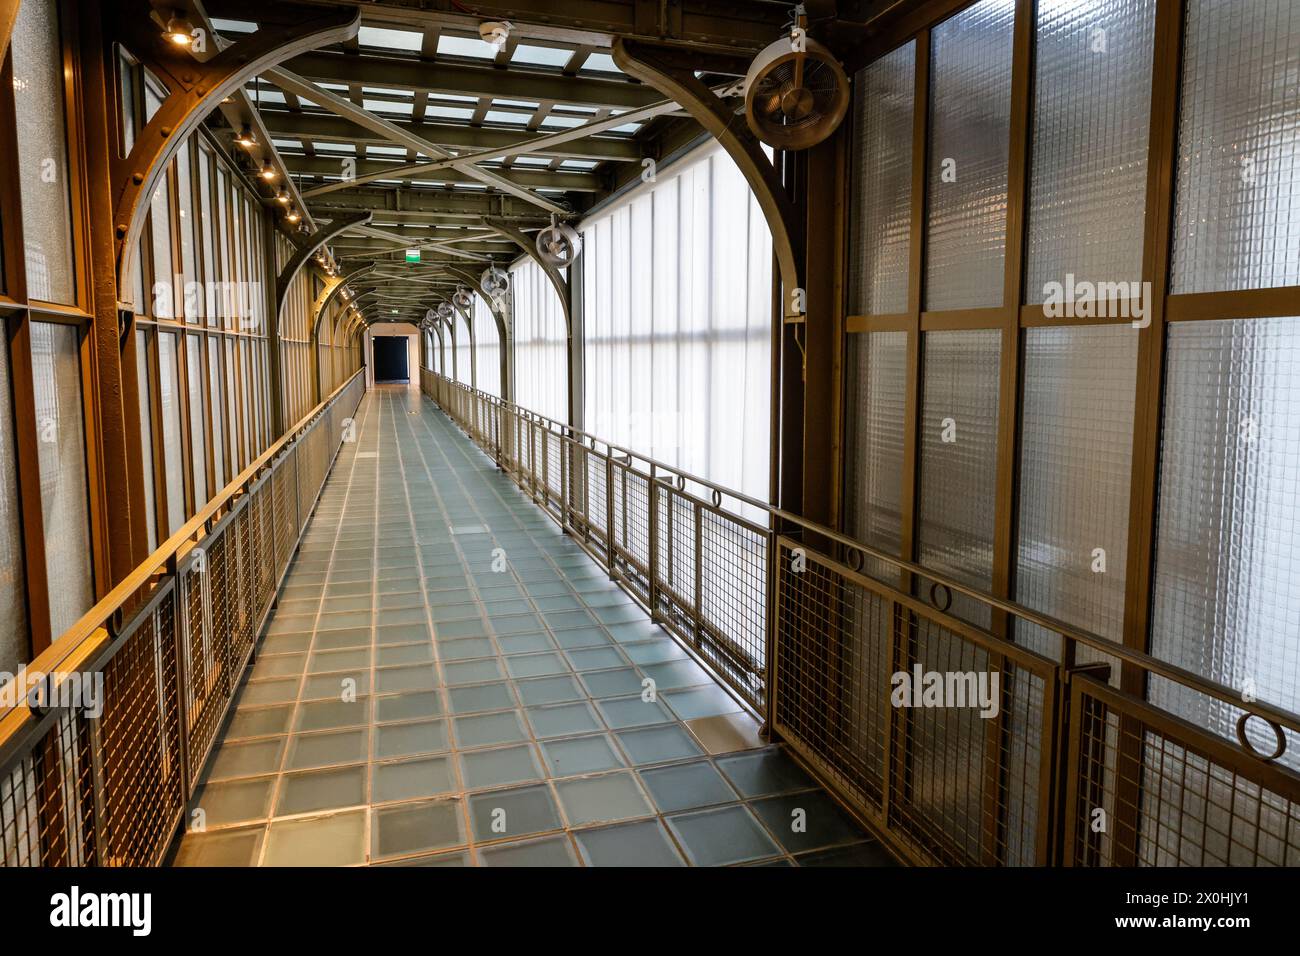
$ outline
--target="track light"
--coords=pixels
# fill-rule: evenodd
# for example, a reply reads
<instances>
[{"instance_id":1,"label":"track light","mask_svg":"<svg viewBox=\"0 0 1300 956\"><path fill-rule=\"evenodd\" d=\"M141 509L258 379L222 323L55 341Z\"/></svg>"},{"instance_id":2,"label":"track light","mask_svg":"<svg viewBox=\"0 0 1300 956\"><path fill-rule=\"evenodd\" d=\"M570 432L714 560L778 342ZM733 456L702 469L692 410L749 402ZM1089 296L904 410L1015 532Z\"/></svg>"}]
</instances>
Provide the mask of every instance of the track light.
<instances>
[{"instance_id":1,"label":"track light","mask_svg":"<svg viewBox=\"0 0 1300 956\"><path fill-rule=\"evenodd\" d=\"M183 11L175 10L165 26L165 36L169 42L177 46L188 47L192 45L194 38L194 28L192 23L185 15Z\"/></svg>"},{"instance_id":2,"label":"track light","mask_svg":"<svg viewBox=\"0 0 1300 956\"><path fill-rule=\"evenodd\" d=\"M480 24L479 31L481 39L491 47L495 53L499 53L506 43L513 26L507 21L487 21Z\"/></svg>"},{"instance_id":3,"label":"track light","mask_svg":"<svg viewBox=\"0 0 1300 956\"><path fill-rule=\"evenodd\" d=\"M252 148L257 145L257 140L251 128L250 124L244 123L234 141L246 149Z\"/></svg>"},{"instance_id":4,"label":"track light","mask_svg":"<svg viewBox=\"0 0 1300 956\"><path fill-rule=\"evenodd\" d=\"M278 173L269 160L264 160L260 172L262 179L269 182L274 180L278 177Z\"/></svg>"}]
</instances>

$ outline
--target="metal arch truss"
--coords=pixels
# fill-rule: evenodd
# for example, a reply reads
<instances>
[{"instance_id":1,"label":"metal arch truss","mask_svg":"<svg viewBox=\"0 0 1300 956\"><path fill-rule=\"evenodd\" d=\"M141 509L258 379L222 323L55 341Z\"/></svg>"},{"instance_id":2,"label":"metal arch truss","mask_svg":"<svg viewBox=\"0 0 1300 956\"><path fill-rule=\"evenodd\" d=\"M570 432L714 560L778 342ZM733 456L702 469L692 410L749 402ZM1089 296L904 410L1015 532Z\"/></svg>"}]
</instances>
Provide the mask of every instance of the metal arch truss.
<instances>
[{"instance_id":1,"label":"metal arch truss","mask_svg":"<svg viewBox=\"0 0 1300 956\"><path fill-rule=\"evenodd\" d=\"M556 267L542 259L537 251L535 242L514 224L496 218L483 218L483 224L514 243L540 266L553 286L561 303L569 337L572 338L573 321L571 311L572 303L571 288L569 282Z\"/></svg>"},{"instance_id":2,"label":"metal arch truss","mask_svg":"<svg viewBox=\"0 0 1300 956\"><path fill-rule=\"evenodd\" d=\"M309 259L324 245L345 231L356 226L368 224L372 220L373 212L368 210L361 212L337 217L321 228L299 241L297 249L276 278L276 318L278 330L284 303L290 287L294 279Z\"/></svg>"},{"instance_id":3,"label":"metal arch truss","mask_svg":"<svg viewBox=\"0 0 1300 956\"><path fill-rule=\"evenodd\" d=\"M783 288L783 313L786 321L803 322L804 315L795 308L791 291L803 287L804 271L802 237L798 216L775 167L745 123L737 121L734 111L694 74L701 66L699 58L674 47L615 38L612 55L617 66L625 73L653 87L682 106L710 133L729 154L746 179L768 223Z\"/></svg>"},{"instance_id":4,"label":"metal arch truss","mask_svg":"<svg viewBox=\"0 0 1300 956\"><path fill-rule=\"evenodd\" d=\"M114 232L118 289L129 288L133 253L141 232L150 197L178 149L212 109L226 97L237 93L247 80L301 53L355 37L360 27L360 9L291 4L302 11L290 26L267 25L226 47L204 62L198 62L187 48L167 42L155 19L155 7L146 0L104 0L101 16L106 32L104 39L106 52L119 44L167 88L168 96L137 136L128 157L122 158L110 150ZM117 59L105 57L110 67L115 68ZM186 3L176 3L177 10L187 10Z\"/></svg>"}]
</instances>

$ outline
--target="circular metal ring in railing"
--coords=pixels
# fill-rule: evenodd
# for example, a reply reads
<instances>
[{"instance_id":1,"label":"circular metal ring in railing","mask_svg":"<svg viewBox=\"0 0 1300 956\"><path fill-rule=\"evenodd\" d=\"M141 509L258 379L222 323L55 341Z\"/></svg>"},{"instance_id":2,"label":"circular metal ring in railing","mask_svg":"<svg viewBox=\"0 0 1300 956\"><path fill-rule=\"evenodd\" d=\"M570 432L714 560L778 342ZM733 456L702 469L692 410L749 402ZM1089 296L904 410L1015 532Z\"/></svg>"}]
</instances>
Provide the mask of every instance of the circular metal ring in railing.
<instances>
[{"instance_id":1,"label":"circular metal ring in railing","mask_svg":"<svg viewBox=\"0 0 1300 956\"><path fill-rule=\"evenodd\" d=\"M1236 735L1241 746L1249 754L1265 762L1273 762L1280 758L1286 750L1287 740L1284 729L1277 723L1266 718L1260 717L1273 729L1277 742L1276 750L1271 754L1266 755L1257 750L1249 740L1246 734L1246 726L1251 716L1260 716L1246 711L1239 718L1236 724Z\"/></svg>"},{"instance_id":2,"label":"circular metal ring in railing","mask_svg":"<svg viewBox=\"0 0 1300 956\"><path fill-rule=\"evenodd\" d=\"M930 603L935 607L942 612L948 611L952 603L952 595L950 589L945 585L939 582L933 582L930 587L929 596ZM942 605L937 597L941 591L944 597Z\"/></svg>"},{"instance_id":3,"label":"circular metal ring in railing","mask_svg":"<svg viewBox=\"0 0 1300 956\"><path fill-rule=\"evenodd\" d=\"M845 562L850 569L855 573L861 573L864 565L864 557L863 552L855 548L849 549L845 557Z\"/></svg>"},{"instance_id":4,"label":"circular metal ring in railing","mask_svg":"<svg viewBox=\"0 0 1300 956\"><path fill-rule=\"evenodd\" d=\"M712 492L712 503L715 508L720 508L722 504L722 496L721 491L715 488Z\"/></svg>"},{"instance_id":5,"label":"circular metal ring in railing","mask_svg":"<svg viewBox=\"0 0 1300 956\"><path fill-rule=\"evenodd\" d=\"M679 491L685 491L685 477L680 474L676 476L676 486Z\"/></svg>"}]
</instances>

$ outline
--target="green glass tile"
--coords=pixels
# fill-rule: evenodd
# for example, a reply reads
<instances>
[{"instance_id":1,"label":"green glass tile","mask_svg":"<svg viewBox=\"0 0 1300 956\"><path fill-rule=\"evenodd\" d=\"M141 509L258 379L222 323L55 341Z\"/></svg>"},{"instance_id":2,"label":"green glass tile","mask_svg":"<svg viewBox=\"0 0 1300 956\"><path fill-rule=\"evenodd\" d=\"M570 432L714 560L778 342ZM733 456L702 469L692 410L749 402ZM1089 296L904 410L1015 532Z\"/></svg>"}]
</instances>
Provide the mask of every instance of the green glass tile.
<instances>
[{"instance_id":1,"label":"green glass tile","mask_svg":"<svg viewBox=\"0 0 1300 956\"><path fill-rule=\"evenodd\" d=\"M516 710L459 717L454 720L456 741L459 747L463 749L518 742L529 739Z\"/></svg>"},{"instance_id":2,"label":"green glass tile","mask_svg":"<svg viewBox=\"0 0 1300 956\"><path fill-rule=\"evenodd\" d=\"M273 822L268 830L264 864L270 866L342 866L359 864L365 861L365 836L366 814L362 811L344 813L322 818Z\"/></svg>"},{"instance_id":3,"label":"green glass tile","mask_svg":"<svg viewBox=\"0 0 1300 956\"><path fill-rule=\"evenodd\" d=\"M635 765L644 765L697 756L704 753L689 732L679 724L674 723L640 729L619 731L616 736L621 746Z\"/></svg>"},{"instance_id":4,"label":"green glass tile","mask_svg":"<svg viewBox=\"0 0 1300 956\"><path fill-rule=\"evenodd\" d=\"M347 807L366 803L365 782L366 770L364 765L283 775L281 779L275 814L280 816Z\"/></svg>"},{"instance_id":5,"label":"green glass tile","mask_svg":"<svg viewBox=\"0 0 1300 956\"><path fill-rule=\"evenodd\" d=\"M469 789L481 789L542 779L543 772L531 745L527 744L497 749L473 751L460 754L464 784Z\"/></svg>"},{"instance_id":6,"label":"green glass tile","mask_svg":"<svg viewBox=\"0 0 1300 956\"><path fill-rule=\"evenodd\" d=\"M284 745L284 737L275 737L250 741L223 743L216 752L207 779L216 780L260 775L278 771Z\"/></svg>"},{"instance_id":7,"label":"green glass tile","mask_svg":"<svg viewBox=\"0 0 1300 956\"><path fill-rule=\"evenodd\" d=\"M462 845L466 842L459 800L452 799L407 804L374 810L372 820L373 854L377 857L387 857L417 853ZM464 865L464 857L461 853L429 857L420 862L412 861L411 865Z\"/></svg>"},{"instance_id":8,"label":"green glass tile","mask_svg":"<svg viewBox=\"0 0 1300 956\"><path fill-rule=\"evenodd\" d=\"M697 808L736 801L738 796L709 761L699 761L694 763L680 764L641 771L641 777L657 807L664 812L670 812Z\"/></svg>"},{"instance_id":9,"label":"green glass tile","mask_svg":"<svg viewBox=\"0 0 1300 956\"><path fill-rule=\"evenodd\" d=\"M540 744L548 770L553 777L562 777L618 769L626 765L607 735L599 734L572 738L547 740Z\"/></svg>"},{"instance_id":10,"label":"green glass tile","mask_svg":"<svg viewBox=\"0 0 1300 956\"><path fill-rule=\"evenodd\" d=\"M537 738L565 736L603 729L602 724L589 703L584 701L527 708L525 712Z\"/></svg>"},{"instance_id":11,"label":"green glass tile","mask_svg":"<svg viewBox=\"0 0 1300 956\"><path fill-rule=\"evenodd\" d=\"M375 765L372 769L372 798L374 802L384 802L432 796L454 790L456 785L450 758L442 756L431 756Z\"/></svg>"},{"instance_id":12,"label":"green glass tile","mask_svg":"<svg viewBox=\"0 0 1300 956\"><path fill-rule=\"evenodd\" d=\"M367 759L368 751L369 729L358 729L300 735L296 735L291 742L286 769L298 770L338 764L352 763Z\"/></svg>"},{"instance_id":13,"label":"green glass tile","mask_svg":"<svg viewBox=\"0 0 1300 956\"><path fill-rule=\"evenodd\" d=\"M764 750L751 752L719 758L717 764L719 768L742 795L747 798L774 794L811 787L813 782L793 761L778 748L771 748Z\"/></svg>"},{"instance_id":14,"label":"green glass tile","mask_svg":"<svg viewBox=\"0 0 1300 956\"><path fill-rule=\"evenodd\" d=\"M481 850L479 855L483 865L495 867L575 867L579 864L568 837L561 835L535 840L490 847Z\"/></svg>"},{"instance_id":15,"label":"green glass tile","mask_svg":"<svg viewBox=\"0 0 1300 956\"><path fill-rule=\"evenodd\" d=\"M529 786L473 795L469 798L471 826L474 839L483 842L530 835L560 828L561 824L558 809L548 786Z\"/></svg>"},{"instance_id":16,"label":"green glass tile","mask_svg":"<svg viewBox=\"0 0 1300 956\"><path fill-rule=\"evenodd\" d=\"M617 772L603 775L560 780L555 783L555 788L569 824L575 826L598 822L608 822L645 815L654 812L637 784L635 775L629 772Z\"/></svg>"},{"instance_id":17,"label":"green glass tile","mask_svg":"<svg viewBox=\"0 0 1300 956\"><path fill-rule=\"evenodd\" d=\"M694 864L701 866L713 866L740 863L778 855L780 850L745 806L731 806L717 809L672 815L666 818L667 824Z\"/></svg>"},{"instance_id":18,"label":"green glass tile","mask_svg":"<svg viewBox=\"0 0 1300 956\"><path fill-rule=\"evenodd\" d=\"M578 831L573 835L588 866L609 867L678 867L687 865L658 820L648 820Z\"/></svg>"},{"instance_id":19,"label":"green glass tile","mask_svg":"<svg viewBox=\"0 0 1300 956\"><path fill-rule=\"evenodd\" d=\"M818 789L799 793L756 800L750 804L751 808L786 850L795 853L814 850L863 840L866 836L831 798Z\"/></svg>"}]
</instances>

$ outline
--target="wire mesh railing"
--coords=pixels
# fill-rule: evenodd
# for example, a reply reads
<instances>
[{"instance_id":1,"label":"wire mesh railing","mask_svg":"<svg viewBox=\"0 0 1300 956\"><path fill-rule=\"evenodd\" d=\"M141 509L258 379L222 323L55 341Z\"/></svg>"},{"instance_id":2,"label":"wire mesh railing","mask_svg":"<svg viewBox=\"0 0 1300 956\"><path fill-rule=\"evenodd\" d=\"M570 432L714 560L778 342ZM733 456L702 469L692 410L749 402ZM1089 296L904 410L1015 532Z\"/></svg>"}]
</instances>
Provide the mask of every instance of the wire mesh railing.
<instances>
[{"instance_id":1,"label":"wire mesh railing","mask_svg":"<svg viewBox=\"0 0 1300 956\"><path fill-rule=\"evenodd\" d=\"M945 865L1119 865L1300 864L1300 774L1296 773L1299 715L1148 655L857 542L841 534L423 369L421 388L618 582L767 724L844 804L913 863ZM1160 681L1237 714L1237 740L1225 738L1148 702L1141 689Z\"/></svg>"},{"instance_id":2,"label":"wire mesh railing","mask_svg":"<svg viewBox=\"0 0 1300 956\"><path fill-rule=\"evenodd\" d=\"M13 699L0 712L0 863L7 866L60 865L142 866L160 864L181 820L312 510L365 389L364 376L359 372L272 446L5 688Z\"/></svg>"}]
</instances>

